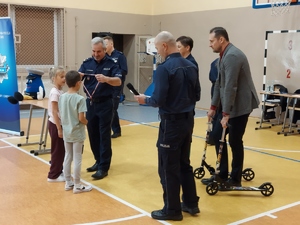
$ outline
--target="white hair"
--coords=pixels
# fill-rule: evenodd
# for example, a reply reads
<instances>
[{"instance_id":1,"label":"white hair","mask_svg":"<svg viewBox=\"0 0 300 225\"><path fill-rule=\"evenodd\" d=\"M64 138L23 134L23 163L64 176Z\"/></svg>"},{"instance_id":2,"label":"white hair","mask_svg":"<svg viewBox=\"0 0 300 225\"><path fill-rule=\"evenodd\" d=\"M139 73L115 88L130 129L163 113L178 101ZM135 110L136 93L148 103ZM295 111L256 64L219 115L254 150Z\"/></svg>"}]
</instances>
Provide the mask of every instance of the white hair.
<instances>
[{"instance_id":1,"label":"white hair","mask_svg":"<svg viewBox=\"0 0 300 225\"><path fill-rule=\"evenodd\" d=\"M102 43L103 49L106 49L106 44L103 38L97 37L96 37L91 40L91 44L92 46L97 44Z\"/></svg>"}]
</instances>

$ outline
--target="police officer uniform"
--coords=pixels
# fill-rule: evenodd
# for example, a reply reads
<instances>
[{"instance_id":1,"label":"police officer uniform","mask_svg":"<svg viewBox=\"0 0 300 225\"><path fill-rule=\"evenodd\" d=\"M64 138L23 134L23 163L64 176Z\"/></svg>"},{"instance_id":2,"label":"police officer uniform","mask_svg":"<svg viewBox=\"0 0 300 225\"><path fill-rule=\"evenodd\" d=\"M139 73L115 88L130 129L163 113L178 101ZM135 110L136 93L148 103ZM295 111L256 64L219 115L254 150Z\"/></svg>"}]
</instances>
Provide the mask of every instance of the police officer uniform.
<instances>
[{"instance_id":1,"label":"police officer uniform","mask_svg":"<svg viewBox=\"0 0 300 225\"><path fill-rule=\"evenodd\" d=\"M114 62L118 64L120 69L122 73L122 84L119 86L112 87L114 88L113 99L113 109L112 128L113 133L112 137L116 137L121 135L121 128L120 128L118 112L117 112L120 101L121 96L122 98L123 92L124 82L127 74L128 72L127 62L126 58L123 53L115 49L114 49L109 57L111 57Z\"/></svg>"},{"instance_id":2,"label":"police officer uniform","mask_svg":"<svg viewBox=\"0 0 300 225\"><path fill-rule=\"evenodd\" d=\"M40 93L43 99L45 96L45 89L42 80L42 76L44 73L43 71L35 69L27 68L26 69L28 72L28 76L26 77L27 81L26 86L27 84L24 94L30 96L34 99L37 99L37 94L41 91L44 93Z\"/></svg>"},{"instance_id":3,"label":"police officer uniform","mask_svg":"<svg viewBox=\"0 0 300 225\"><path fill-rule=\"evenodd\" d=\"M164 62L159 65L156 71L155 88L152 96L145 99L145 103L154 107L159 107L159 113L161 120L159 128L159 134L157 143L159 164L159 174L163 190L163 195L164 205L163 212L168 215L181 215L180 186L182 187L183 195L183 203L190 208L198 208L198 202L199 198L197 195L192 166L190 164L190 150L192 138L192 134L194 125L194 110L196 101L200 100L200 84L198 74L198 70L193 63L181 57L180 53L173 53L168 56Z\"/></svg>"},{"instance_id":4,"label":"police officer uniform","mask_svg":"<svg viewBox=\"0 0 300 225\"><path fill-rule=\"evenodd\" d=\"M195 59L192 55L193 54L189 54L188 57L185 58L190 61L195 65L196 65L197 69L199 69L198 66L198 64Z\"/></svg>"},{"instance_id":5,"label":"police officer uniform","mask_svg":"<svg viewBox=\"0 0 300 225\"><path fill-rule=\"evenodd\" d=\"M87 110L86 117L88 121L87 127L91 147L96 163L95 165L97 169L89 171L99 171L107 175L107 171L109 170L112 156L111 141L110 133L111 131L111 123L113 106L112 99L114 87L106 83L99 83L95 77L95 74L102 74L106 76L123 78L121 72L117 64L109 57L105 56L99 63L92 57L85 60L80 67L79 72L84 73L84 91L87 96L86 102L87 104ZM94 173L93 177L97 179L99 177L94 177Z\"/></svg>"}]
</instances>

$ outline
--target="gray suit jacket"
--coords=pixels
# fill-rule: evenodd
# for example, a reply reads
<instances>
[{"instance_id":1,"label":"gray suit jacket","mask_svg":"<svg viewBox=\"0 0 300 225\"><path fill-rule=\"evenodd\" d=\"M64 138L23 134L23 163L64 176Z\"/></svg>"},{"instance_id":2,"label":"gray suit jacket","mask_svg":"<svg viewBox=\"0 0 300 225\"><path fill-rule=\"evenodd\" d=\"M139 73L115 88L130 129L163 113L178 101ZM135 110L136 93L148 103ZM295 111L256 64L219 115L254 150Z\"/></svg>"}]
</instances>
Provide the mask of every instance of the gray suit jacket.
<instances>
[{"instance_id":1,"label":"gray suit jacket","mask_svg":"<svg viewBox=\"0 0 300 225\"><path fill-rule=\"evenodd\" d=\"M243 52L230 43L225 50L222 58L219 62L219 71L218 78L215 84L214 92L212 101L212 105L217 107L222 106L222 111L230 115L230 118L232 118L251 113L253 109L257 108L260 103L254 85L251 75L249 64L247 58Z\"/></svg>"}]
</instances>

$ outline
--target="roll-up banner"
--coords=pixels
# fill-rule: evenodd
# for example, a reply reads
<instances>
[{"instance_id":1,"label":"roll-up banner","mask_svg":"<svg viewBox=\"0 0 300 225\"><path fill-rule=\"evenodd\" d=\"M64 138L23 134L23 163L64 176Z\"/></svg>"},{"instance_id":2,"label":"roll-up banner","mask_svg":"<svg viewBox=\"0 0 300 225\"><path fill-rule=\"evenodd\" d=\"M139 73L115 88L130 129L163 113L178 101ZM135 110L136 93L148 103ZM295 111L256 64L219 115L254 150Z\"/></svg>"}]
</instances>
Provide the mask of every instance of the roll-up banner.
<instances>
[{"instance_id":1,"label":"roll-up banner","mask_svg":"<svg viewBox=\"0 0 300 225\"><path fill-rule=\"evenodd\" d=\"M12 27L11 19L7 17L0 17L0 132L8 133L16 135L21 135L20 126L20 109L19 104L12 104L6 99L10 96L14 96L14 93L18 91L17 74L16 65L15 48L14 39L14 35Z\"/></svg>"}]
</instances>

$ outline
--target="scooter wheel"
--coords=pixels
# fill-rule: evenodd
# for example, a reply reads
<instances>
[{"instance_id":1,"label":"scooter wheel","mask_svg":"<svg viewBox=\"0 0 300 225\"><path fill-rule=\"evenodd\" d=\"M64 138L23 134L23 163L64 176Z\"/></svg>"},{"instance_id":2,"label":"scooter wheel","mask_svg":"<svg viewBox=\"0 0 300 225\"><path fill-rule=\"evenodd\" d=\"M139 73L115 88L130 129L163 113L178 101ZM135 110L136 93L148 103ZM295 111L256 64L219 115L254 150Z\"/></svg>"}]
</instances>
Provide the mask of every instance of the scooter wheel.
<instances>
[{"instance_id":1,"label":"scooter wheel","mask_svg":"<svg viewBox=\"0 0 300 225\"><path fill-rule=\"evenodd\" d=\"M272 184L268 182L264 183L259 187L259 188L264 190L261 190L262 195L267 196L271 196L273 194L274 190L274 188Z\"/></svg>"},{"instance_id":2,"label":"scooter wheel","mask_svg":"<svg viewBox=\"0 0 300 225\"><path fill-rule=\"evenodd\" d=\"M254 179L255 175L254 171L250 168L247 168L243 170L242 174L243 178L247 181L250 181Z\"/></svg>"},{"instance_id":3,"label":"scooter wheel","mask_svg":"<svg viewBox=\"0 0 300 225\"><path fill-rule=\"evenodd\" d=\"M204 178L205 172L203 167L199 167L201 168L196 168L194 171L194 177L198 179L201 179L203 176Z\"/></svg>"},{"instance_id":4,"label":"scooter wheel","mask_svg":"<svg viewBox=\"0 0 300 225\"><path fill-rule=\"evenodd\" d=\"M211 182L213 183L209 183L206 187L206 190L207 194L211 195L215 195L218 191L218 186L217 182Z\"/></svg>"}]
</instances>

